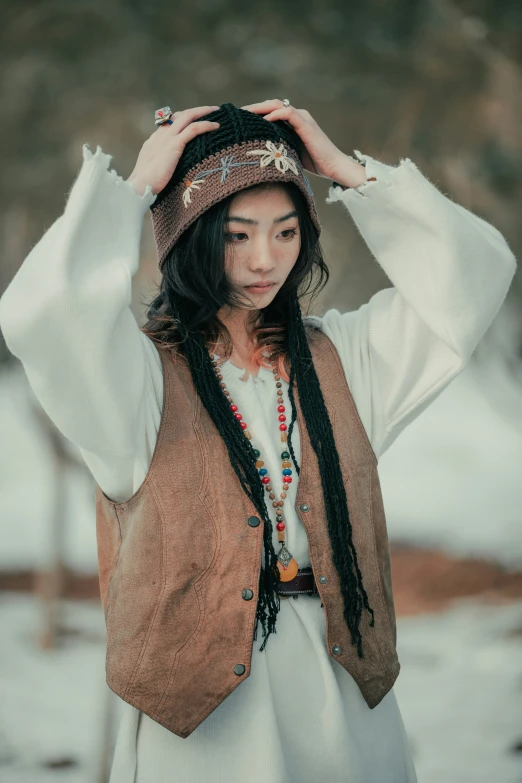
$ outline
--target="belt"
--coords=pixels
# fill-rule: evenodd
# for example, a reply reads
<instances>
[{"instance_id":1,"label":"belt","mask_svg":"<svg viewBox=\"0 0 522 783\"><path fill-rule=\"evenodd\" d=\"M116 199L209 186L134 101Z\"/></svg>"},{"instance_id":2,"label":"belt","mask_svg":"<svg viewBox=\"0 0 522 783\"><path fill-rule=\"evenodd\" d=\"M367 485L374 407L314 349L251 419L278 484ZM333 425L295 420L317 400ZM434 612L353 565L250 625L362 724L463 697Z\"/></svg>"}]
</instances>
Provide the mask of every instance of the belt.
<instances>
[{"instance_id":1,"label":"belt","mask_svg":"<svg viewBox=\"0 0 522 783\"><path fill-rule=\"evenodd\" d=\"M292 580L285 582L280 582L278 592L279 597L286 598L293 596L296 600L300 594L319 595L312 568L313 567L309 566L298 570L297 574Z\"/></svg>"}]
</instances>

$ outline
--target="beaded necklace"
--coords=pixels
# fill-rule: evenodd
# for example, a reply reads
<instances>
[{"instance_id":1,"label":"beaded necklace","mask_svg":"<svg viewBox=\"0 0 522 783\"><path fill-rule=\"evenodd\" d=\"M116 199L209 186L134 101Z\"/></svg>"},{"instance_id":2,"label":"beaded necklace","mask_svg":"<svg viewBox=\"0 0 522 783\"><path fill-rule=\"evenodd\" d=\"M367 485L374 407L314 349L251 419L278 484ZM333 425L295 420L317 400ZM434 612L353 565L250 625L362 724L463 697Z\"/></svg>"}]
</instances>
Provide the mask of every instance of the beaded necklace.
<instances>
[{"instance_id":1,"label":"beaded necklace","mask_svg":"<svg viewBox=\"0 0 522 783\"><path fill-rule=\"evenodd\" d=\"M298 563L285 545L285 532L286 526L283 514L284 501L287 496L287 491L292 480L292 472L289 452L284 449L281 453L283 485L283 490L280 494L280 500L276 500L276 496L271 485L271 480L262 460L260 450L256 448L254 452L256 459L256 466L262 483L269 495L273 507L277 509L276 520L276 526L278 533L278 542L282 545L277 556L277 564L280 574L280 580L284 582L291 581L298 573ZM281 379L275 364L271 360L272 370L276 383L278 417L281 443L287 443L287 431L285 409ZM240 423L246 438L251 440L252 436L248 429L247 425L228 391L219 367L214 355L211 353L212 365L224 394L230 404L230 408L235 417Z\"/></svg>"}]
</instances>

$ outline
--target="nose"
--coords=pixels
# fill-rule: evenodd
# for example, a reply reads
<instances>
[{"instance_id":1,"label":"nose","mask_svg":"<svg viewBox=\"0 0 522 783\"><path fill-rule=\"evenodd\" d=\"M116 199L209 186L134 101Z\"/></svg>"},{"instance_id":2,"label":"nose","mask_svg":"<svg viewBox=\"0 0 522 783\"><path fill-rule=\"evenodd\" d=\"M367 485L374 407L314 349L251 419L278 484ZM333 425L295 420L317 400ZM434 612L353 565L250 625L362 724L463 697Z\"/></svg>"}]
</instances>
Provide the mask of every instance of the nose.
<instances>
[{"instance_id":1,"label":"nose","mask_svg":"<svg viewBox=\"0 0 522 783\"><path fill-rule=\"evenodd\" d=\"M268 273L274 269L276 265L275 259L272 255L269 244L268 242L260 242L256 247L249 260L249 267L252 273L257 274Z\"/></svg>"}]
</instances>

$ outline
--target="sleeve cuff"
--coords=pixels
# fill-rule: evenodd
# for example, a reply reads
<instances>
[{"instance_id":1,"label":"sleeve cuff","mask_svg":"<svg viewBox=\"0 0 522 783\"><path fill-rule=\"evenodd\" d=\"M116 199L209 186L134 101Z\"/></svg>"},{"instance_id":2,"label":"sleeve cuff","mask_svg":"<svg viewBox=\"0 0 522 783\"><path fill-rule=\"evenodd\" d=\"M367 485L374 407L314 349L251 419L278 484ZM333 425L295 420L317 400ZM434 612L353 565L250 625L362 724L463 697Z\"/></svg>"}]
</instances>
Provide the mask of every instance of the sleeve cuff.
<instances>
[{"instance_id":1,"label":"sleeve cuff","mask_svg":"<svg viewBox=\"0 0 522 783\"><path fill-rule=\"evenodd\" d=\"M147 185L143 195L138 194L132 183L125 180L113 169L109 169L109 164L113 156L103 152L102 148L98 145L95 154L90 150L89 146L86 142L83 146L83 157L84 165L90 164L92 175L105 180L113 186L119 188L123 201L128 202L144 216L151 205L156 199L157 195L153 193L151 185Z\"/></svg>"},{"instance_id":2,"label":"sleeve cuff","mask_svg":"<svg viewBox=\"0 0 522 783\"><path fill-rule=\"evenodd\" d=\"M326 201L329 204L342 199L349 193L354 193L361 197L365 197L364 191L369 188L382 187L390 187L392 183L392 174L396 167L386 164L360 152L359 150L354 150L354 153L360 163L366 167L367 180L355 188L345 187L334 181L331 184Z\"/></svg>"}]
</instances>

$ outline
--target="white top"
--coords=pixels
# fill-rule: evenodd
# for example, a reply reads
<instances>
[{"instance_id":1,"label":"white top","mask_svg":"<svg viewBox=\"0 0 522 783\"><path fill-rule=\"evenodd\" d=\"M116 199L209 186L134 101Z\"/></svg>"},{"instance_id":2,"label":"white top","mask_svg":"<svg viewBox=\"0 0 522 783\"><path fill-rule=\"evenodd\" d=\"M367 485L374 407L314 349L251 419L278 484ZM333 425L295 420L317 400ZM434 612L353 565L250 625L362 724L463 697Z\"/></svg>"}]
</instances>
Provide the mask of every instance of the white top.
<instances>
[{"instance_id":1,"label":"white top","mask_svg":"<svg viewBox=\"0 0 522 783\"><path fill-rule=\"evenodd\" d=\"M126 500L139 488L148 470L162 413L161 363L155 346L139 329L131 310L131 281L138 268L143 217L155 198L149 186L142 197L109 166L111 155L83 146L83 165L72 188L64 212L31 251L0 300L0 323L8 348L22 361L29 381L40 403L63 434L78 446L99 487L114 501ZM354 151L374 181L346 191L332 185L327 202L341 201L392 284L355 311L342 313L331 308L318 322L337 347L359 414L378 459L402 430L432 402L464 366L503 302L516 268L516 260L499 230L443 195L407 157L395 168ZM350 674L326 652L325 614L317 597L282 600L276 634L272 634L263 653L261 626L254 644L251 673L186 740L177 736L125 703L110 783L244 783L314 783L322 781L413 783L417 779L393 687L377 707L370 711ZM271 370L261 368L258 377L240 381L243 371L228 362L223 365L223 375L273 478L280 474L280 444ZM302 567L310 565L306 533L294 510L298 479L295 474L285 505L288 547ZM300 462L299 432L295 429L294 448ZM287 383L282 383L288 410Z\"/></svg>"}]
</instances>

